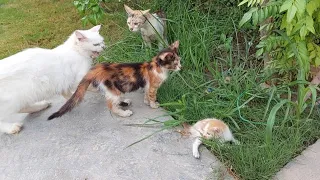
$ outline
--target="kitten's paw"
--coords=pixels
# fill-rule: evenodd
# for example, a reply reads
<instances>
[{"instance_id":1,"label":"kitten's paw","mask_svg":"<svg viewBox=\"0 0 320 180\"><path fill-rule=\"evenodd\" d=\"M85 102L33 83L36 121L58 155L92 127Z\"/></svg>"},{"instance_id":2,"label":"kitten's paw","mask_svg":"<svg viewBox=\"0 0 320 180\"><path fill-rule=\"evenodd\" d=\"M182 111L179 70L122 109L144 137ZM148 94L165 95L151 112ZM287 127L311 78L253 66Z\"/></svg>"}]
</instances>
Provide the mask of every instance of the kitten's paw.
<instances>
[{"instance_id":1,"label":"kitten's paw","mask_svg":"<svg viewBox=\"0 0 320 180\"><path fill-rule=\"evenodd\" d=\"M10 134L15 134L20 132L22 128L22 125L24 124L20 123L13 123L9 129L8 129L7 133Z\"/></svg>"},{"instance_id":2,"label":"kitten's paw","mask_svg":"<svg viewBox=\"0 0 320 180\"><path fill-rule=\"evenodd\" d=\"M42 110L49 108L51 106L51 102L46 101L42 101L38 103L40 104L38 105L42 106Z\"/></svg>"},{"instance_id":3,"label":"kitten's paw","mask_svg":"<svg viewBox=\"0 0 320 180\"><path fill-rule=\"evenodd\" d=\"M128 106L132 104L132 100L130 99L124 99L123 102L128 104Z\"/></svg>"},{"instance_id":4,"label":"kitten's paw","mask_svg":"<svg viewBox=\"0 0 320 180\"><path fill-rule=\"evenodd\" d=\"M126 110L121 112L120 111L119 116L124 117L128 117L132 115L134 113L130 110Z\"/></svg>"},{"instance_id":5,"label":"kitten's paw","mask_svg":"<svg viewBox=\"0 0 320 180\"><path fill-rule=\"evenodd\" d=\"M159 108L159 103L157 102L150 102L150 107L155 109L158 108Z\"/></svg>"},{"instance_id":6,"label":"kitten's paw","mask_svg":"<svg viewBox=\"0 0 320 180\"><path fill-rule=\"evenodd\" d=\"M147 105L149 105L150 104L148 99L144 99L144 103Z\"/></svg>"},{"instance_id":7,"label":"kitten's paw","mask_svg":"<svg viewBox=\"0 0 320 180\"><path fill-rule=\"evenodd\" d=\"M194 157L198 159L199 157L200 159L200 156L199 151L194 151L193 154Z\"/></svg>"}]
</instances>

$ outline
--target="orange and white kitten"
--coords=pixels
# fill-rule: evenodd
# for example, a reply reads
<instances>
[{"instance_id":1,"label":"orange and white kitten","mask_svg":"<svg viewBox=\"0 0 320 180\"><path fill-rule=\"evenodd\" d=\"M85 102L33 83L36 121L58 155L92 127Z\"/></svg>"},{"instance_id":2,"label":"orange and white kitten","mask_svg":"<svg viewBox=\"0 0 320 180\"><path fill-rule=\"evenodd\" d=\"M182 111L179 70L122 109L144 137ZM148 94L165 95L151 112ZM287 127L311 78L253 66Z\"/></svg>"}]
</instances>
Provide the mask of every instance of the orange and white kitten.
<instances>
[{"instance_id":1,"label":"orange and white kitten","mask_svg":"<svg viewBox=\"0 0 320 180\"><path fill-rule=\"evenodd\" d=\"M239 143L233 136L231 131L228 126L223 121L216 119L212 118L210 119L206 119L199 121L192 126L187 126L189 125L184 124L185 130L183 131L188 132L189 132L191 136L196 138L193 144L193 155L196 159L200 157L199 151L199 147L202 143L201 138L208 139L216 139L223 143L229 141L230 141L236 144L240 144Z\"/></svg>"}]
</instances>

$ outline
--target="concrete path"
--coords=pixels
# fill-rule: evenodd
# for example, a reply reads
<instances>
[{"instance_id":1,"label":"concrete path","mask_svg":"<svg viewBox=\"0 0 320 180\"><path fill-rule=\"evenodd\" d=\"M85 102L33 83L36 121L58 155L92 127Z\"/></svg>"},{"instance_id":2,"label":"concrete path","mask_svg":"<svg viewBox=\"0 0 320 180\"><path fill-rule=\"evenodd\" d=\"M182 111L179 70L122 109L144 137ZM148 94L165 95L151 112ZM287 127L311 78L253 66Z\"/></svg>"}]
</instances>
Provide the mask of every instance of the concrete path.
<instances>
[{"instance_id":1,"label":"concrete path","mask_svg":"<svg viewBox=\"0 0 320 180\"><path fill-rule=\"evenodd\" d=\"M320 178L320 141L319 139L316 143L310 146L305 150L303 151L301 155L300 155L294 159L289 163L279 172L277 174L274 179L277 180L319 180Z\"/></svg>"},{"instance_id":2,"label":"concrete path","mask_svg":"<svg viewBox=\"0 0 320 180\"><path fill-rule=\"evenodd\" d=\"M178 133L171 130L161 132L139 143L128 148L125 147L161 128L153 128L124 126L124 124L137 123L143 123L149 118L154 118L166 113L160 109L152 109L143 104L143 96L139 92L126 96L134 101L130 108L134 113L133 117L123 118L113 115L106 109L104 98L97 94L87 94L83 103L71 112L60 118L47 122L47 117L58 109L66 101L60 97L52 100L54 106L42 112L31 114L26 117L23 130L17 135L0 134L0 180L7 180L30 179L34 180L41 179L49 180L53 179L62 180L80 179L131 180L192 180L215 179L231 179L219 162L206 148L201 147L201 160L193 158L190 139L182 138ZM164 120L171 119L171 117L157 119Z\"/></svg>"}]
</instances>

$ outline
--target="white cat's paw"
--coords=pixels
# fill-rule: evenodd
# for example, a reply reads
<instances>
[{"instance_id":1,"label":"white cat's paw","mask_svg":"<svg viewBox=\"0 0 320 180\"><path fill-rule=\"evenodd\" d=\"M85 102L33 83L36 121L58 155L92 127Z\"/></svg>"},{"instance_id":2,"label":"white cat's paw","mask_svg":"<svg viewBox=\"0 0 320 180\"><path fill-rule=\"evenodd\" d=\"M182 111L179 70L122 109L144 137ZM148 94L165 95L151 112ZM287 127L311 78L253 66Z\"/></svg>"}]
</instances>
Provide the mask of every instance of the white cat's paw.
<instances>
[{"instance_id":1,"label":"white cat's paw","mask_svg":"<svg viewBox=\"0 0 320 180\"><path fill-rule=\"evenodd\" d=\"M132 115L134 113L130 110L126 110L121 112L120 111L119 116L124 117L128 117Z\"/></svg>"},{"instance_id":2,"label":"white cat's paw","mask_svg":"<svg viewBox=\"0 0 320 180\"><path fill-rule=\"evenodd\" d=\"M199 157L200 159L200 156L199 151L193 151L193 156L198 159Z\"/></svg>"},{"instance_id":3,"label":"white cat's paw","mask_svg":"<svg viewBox=\"0 0 320 180\"><path fill-rule=\"evenodd\" d=\"M42 110L49 108L51 106L51 102L46 101L42 101L37 103L42 107Z\"/></svg>"},{"instance_id":4,"label":"white cat's paw","mask_svg":"<svg viewBox=\"0 0 320 180\"><path fill-rule=\"evenodd\" d=\"M9 129L8 129L7 133L10 134L15 134L20 132L22 128L22 125L24 124L20 123L13 123Z\"/></svg>"},{"instance_id":5,"label":"white cat's paw","mask_svg":"<svg viewBox=\"0 0 320 180\"><path fill-rule=\"evenodd\" d=\"M159 103L157 102L150 102L150 107L155 109L158 108L159 108Z\"/></svg>"}]
</instances>

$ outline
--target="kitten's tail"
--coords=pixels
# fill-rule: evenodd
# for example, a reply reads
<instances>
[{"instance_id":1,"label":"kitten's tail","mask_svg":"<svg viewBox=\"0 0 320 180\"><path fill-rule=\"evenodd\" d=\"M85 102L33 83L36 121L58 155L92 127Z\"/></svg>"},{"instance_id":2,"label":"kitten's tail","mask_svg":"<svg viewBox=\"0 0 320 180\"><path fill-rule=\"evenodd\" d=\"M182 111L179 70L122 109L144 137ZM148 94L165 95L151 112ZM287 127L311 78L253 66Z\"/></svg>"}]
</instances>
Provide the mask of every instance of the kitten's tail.
<instances>
[{"instance_id":1,"label":"kitten's tail","mask_svg":"<svg viewBox=\"0 0 320 180\"><path fill-rule=\"evenodd\" d=\"M51 120L55 118L59 117L66 113L70 111L83 100L84 94L85 96L86 91L91 83L94 79L92 76L91 77L89 72L82 80L79 84L76 91L75 92L72 96L59 110L48 117L48 120Z\"/></svg>"}]
</instances>

